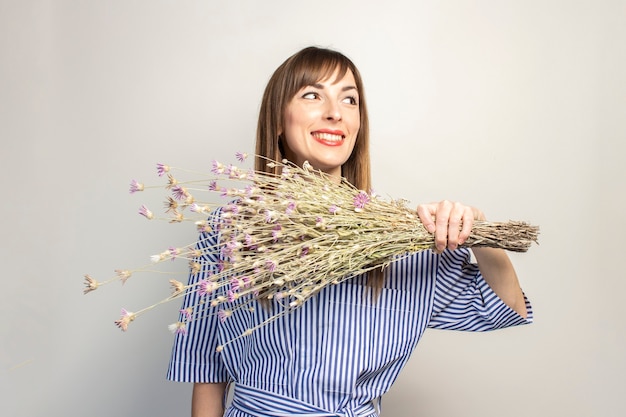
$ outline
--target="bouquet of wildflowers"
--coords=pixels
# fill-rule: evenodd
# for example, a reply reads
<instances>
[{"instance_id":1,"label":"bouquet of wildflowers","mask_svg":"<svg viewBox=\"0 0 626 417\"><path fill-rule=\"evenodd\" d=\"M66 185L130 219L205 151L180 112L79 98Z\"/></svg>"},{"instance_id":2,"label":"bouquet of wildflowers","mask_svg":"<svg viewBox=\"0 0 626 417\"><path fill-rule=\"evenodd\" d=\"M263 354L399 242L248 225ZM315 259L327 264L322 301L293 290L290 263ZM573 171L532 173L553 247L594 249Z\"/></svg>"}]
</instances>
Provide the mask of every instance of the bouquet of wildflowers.
<instances>
[{"instance_id":1,"label":"bouquet of wildflowers","mask_svg":"<svg viewBox=\"0 0 626 417\"><path fill-rule=\"evenodd\" d=\"M193 222L203 240L210 234L219 235L212 247L195 243L180 247L171 247L151 257L153 263L184 259L194 275L206 269L207 256L203 256L203 249L218 254L212 272L191 286L170 278L171 293L155 304L135 312L124 310L116 323L124 331L135 318L160 304L182 297L188 291L198 291L202 304L182 311L182 320L169 326L171 331L185 333L187 322L210 311L224 321L238 309L251 307L250 303L258 299L280 299L284 307L275 317L296 308L323 288L377 268L384 268L397 257L434 247L434 238L422 225L415 211L407 207L406 201L384 199L372 193L357 189L345 181L338 184L306 163L301 168L288 162L268 161L269 167L278 167L279 174L267 174L213 161L212 172L185 182L177 175L187 172L162 164L157 165L158 176L166 177L165 217L157 217L147 206L141 206L138 213L150 220L159 218L174 223ZM538 228L525 223L512 221L501 223L475 221L470 237L463 246L484 246L524 252L537 240ZM153 265L141 268L116 270L111 280L99 281L86 274L84 292L88 293L107 283L118 280L123 283L137 272L152 270ZM133 179L130 186L131 194L151 188ZM227 200L220 203L211 203L208 197L217 193ZM246 154L236 154L241 163L246 158Z\"/></svg>"}]
</instances>

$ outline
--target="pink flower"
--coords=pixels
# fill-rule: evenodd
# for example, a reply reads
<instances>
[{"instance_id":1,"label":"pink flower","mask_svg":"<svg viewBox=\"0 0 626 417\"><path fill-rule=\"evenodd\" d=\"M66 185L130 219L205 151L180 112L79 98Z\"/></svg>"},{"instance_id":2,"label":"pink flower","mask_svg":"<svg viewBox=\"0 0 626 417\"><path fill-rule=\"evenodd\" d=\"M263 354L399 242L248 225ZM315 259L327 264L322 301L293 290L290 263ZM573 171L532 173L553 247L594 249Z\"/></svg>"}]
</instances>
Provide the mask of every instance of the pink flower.
<instances>
[{"instance_id":1,"label":"pink flower","mask_svg":"<svg viewBox=\"0 0 626 417\"><path fill-rule=\"evenodd\" d=\"M218 315L219 319L221 322L225 322L232 314L232 312L228 310L221 309L219 310L218 311Z\"/></svg>"},{"instance_id":2,"label":"pink flower","mask_svg":"<svg viewBox=\"0 0 626 417\"><path fill-rule=\"evenodd\" d=\"M247 249L253 250L257 249L256 241L254 237L253 237L249 234L245 234L244 238L244 242Z\"/></svg>"},{"instance_id":3,"label":"pink flower","mask_svg":"<svg viewBox=\"0 0 626 417\"><path fill-rule=\"evenodd\" d=\"M229 212L235 215L239 214L240 208L237 204L229 204L225 207L225 211Z\"/></svg>"},{"instance_id":4,"label":"pink flower","mask_svg":"<svg viewBox=\"0 0 626 417\"><path fill-rule=\"evenodd\" d=\"M370 202L370 198L368 194L364 191L360 191L354 198L353 202L355 209L359 210L364 208L366 204Z\"/></svg>"},{"instance_id":5,"label":"pink flower","mask_svg":"<svg viewBox=\"0 0 626 417\"><path fill-rule=\"evenodd\" d=\"M123 285L125 283L131 275L131 272L127 270L115 270L115 271L117 275L120 279Z\"/></svg>"},{"instance_id":6,"label":"pink flower","mask_svg":"<svg viewBox=\"0 0 626 417\"><path fill-rule=\"evenodd\" d=\"M241 284L240 280L237 278L232 278L230 281L230 286L231 290L235 292L239 291Z\"/></svg>"},{"instance_id":7,"label":"pink flower","mask_svg":"<svg viewBox=\"0 0 626 417\"><path fill-rule=\"evenodd\" d=\"M169 253L172 261L175 260L175 259L180 253L181 252L179 248L171 247L168 250Z\"/></svg>"},{"instance_id":8,"label":"pink flower","mask_svg":"<svg viewBox=\"0 0 626 417\"><path fill-rule=\"evenodd\" d=\"M256 188L251 184L250 184L245 187L245 192L248 197L251 197L254 193L256 190Z\"/></svg>"},{"instance_id":9,"label":"pink flower","mask_svg":"<svg viewBox=\"0 0 626 417\"><path fill-rule=\"evenodd\" d=\"M237 298L238 296L236 292L232 290L228 290L227 293L227 298L229 302L234 302Z\"/></svg>"},{"instance_id":10,"label":"pink flower","mask_svg":"<svg viewBox=\"0 0 626 417\"><path fill-rule=\"evenodd\" d=\"M152 212L144 205L142 205L139 210L139 214L140 214L150 220L154 218L154 216Z\"/></svg>"},{"instance_id":11,"label":"pink flower","mask_svg":"<svg viewBox=\"0 0 626 417\"><path fill-rule=\"evenodd\" d=\"M277 267L277 262L273 260L270 259L265 262L265 266L270 273L271 271L271 273L275 271Z\"/></svg>"},{"instance_id":12,"label":"pink flower","mask_svg":"<svg viewBox=\"0 0 626 417\"><path fill-rule=\"evenodd\" d=\"M187 191L184 187L177 185L172 188L172 192L174 196L177 200L183 200L189 196L187 195L189 195Z\"/></svg>"},{"instance_id":13,"label":"pink flower","mask_svg":"<svg viewBox=\"0 0 626 417\"><path fill-rule=\"evenodd\" d=\"M189 308L179 310L182 316L185 320L191 320L192 318L192 313L193 309L189 307Z\"/></svg>"},{"instance_id":14,"label":"pink flower","mask_svg":"<svg viewBox=\"0 0 626 417\"><path fill-rule=\"evenodd\" d=\"M122 331L126 331L130 322L132 322L135 318L135 314L126 310L123 307L121 310L121 318L115 321L116 326L120 328Z\"/></svg>"},{"instance_id":15,"label":"pink flower","mask_svg":"<svg viewBox=\"0 0 626 417\"><path fill-rule=\"evenodd\" d=\"M279 240L282 235L282 226L279 224L278 224L273 228L272 233L273 242L275 243Z\"/></svg>"},{"instance_id":16,"label":"pink flower","mask_svg":"<svg viewBox=\"0 0 626 417\"><path fill-rule=\"evenodd\" d=\"M242 286L243 288L247 288L251 286L252 282L251 278L248 276L242 276L241 278Z\"/></svg>"},{"instance_id":17,"label":"pink flower","mask_svg":"<svg viewBox=\"0 0 626 417\"><path fill-rule=\"evenodd\" d=\"M166 173L170 171L170 167L168 165L160 164L162 163L157 163L157 172L159 176L163 176Z\"/></svg>"},{"instance_id":18,"label":"pink flower","mask_svg":"<svg viewBox=\"0 0 626 417\"><path fill-rule=\"evenodd\" d=\"M204 296L208 294L210 294L217 288L217 284L213 281L201 280L199 284L198 293L199 296Z\"/></svg>"},{"instance_id":19,"label":"pink flower","mask_svg":"<svg viewBox=\"0 0 626 417\"><path fill-rule=\"evenodd\" d=\"M186 323L182 322L176 322L178 323L170 324L168 328L172 333L177 334L185 335L187 334Z\"/></svg>"},{"instance_id":20,"label":"pink flower","mask_svg":"<svg viewBox=\"0 0 626 417\"><path fill-rule=\"evenodd\" d=\"M97 289L99 285L99 283L89 275L85 275L85 283L86 287L84 290L84 294L86 294Z\"/></svg>"},{"instance_id":21,"label":"pink flower","mask_svg":"<svg viewBox=\"0 0 626 417\"><path fill-rule=\"evenodd\" d=\"M290 201L287 205L285 212L288 215L292 214L295 210L296 208L296 204L294 201Z\"/></svg>"},{"instance_id":22,"label":"pink flower","mask_svg":"<svg viewBox=\"0 0 626 417\"><path fill-rule=\"evenodd\" d=\"M265 210L264 217L265 222L268 223L272 223L276 221L276 214L274 211L270 210Z\"/></svg>"},{"instance_id":23,"label":"pink flower","mask_svg":"<svg viewBox=\"0 0 626 417\"><path fill-rule=\"evenodd\" d=\"M236 152L236 154L235 155L238 161L243 162L247 159L248 155L247 153L243 152Z\"/></svg>"},{"instance_id":24,"label":"pink flower","mask_svg":"<svg viewBox=\"0 0 626 417\"><path fill-rule=\"evenodd\" d=\"M220 191L220 187L218 185L216 181L211 181L208 188L209 188L210 191Z\"/></svg>"},{"instance_id":25,"label":"pink flower","mask_svg":"<svg viewBox=\"0 0 626 417\"><path fill-rule=\"evenodd\" d=\"M321 216L317 216L315 220L316 222L316 227L322 227L324 224L324 220Z\"/></svg>"},{"instance_id":26,"label":"pink flower","mask_svg":"<svg viewBox=\"0 0 626 417\"><path fill-rule=\"evenodd\" d=\"M228 176L231 178L238 178L239 174L239 171L237 167L233 165L229 164L227 168Z\"/></svg>"},{"instance_id":27,"label":"pink flower","mask_svg":"<svg viewBox=\"0 0 626 417\"><path fill-rule=\"evenodd\" d=\"M340 209L337 205L333 204L329 207L329 211L331 214L335 214L339 212L340 210Z\"/></svg>"},{"instance_id":28,"label":"pink flower","mask_svg":"<svg viewBox=\"0 0 626 417\"><path fill-rule=\"evenodd\" d=\"M134 179L133 179L130 184L130 187L129 192L132 194L136 192L143 191L144 191L144 184L138 182Z\"/></svg>"},{"instance_id":29,"label":"pink flower","mask_svg":"<svg viewBox=\"0 0 626 417\"><path fill-rule=\"evenodd\" d=\"M222 191L220 195L223 197L229 197L237 195L238 192L237 189L233 188L222 188L221 191Z\"/></svg>"},{"instance_id":30,"label":"pink flower","mask_svg":"<svg viewBox=\"0 0 626 417\"><path fill-rule=\"evenodd\" d=\"M225 170L225 166L219 162L215 160L212 163L212 169L211 171L216 174L223 174Z\"/></svg>"}]
</instances>

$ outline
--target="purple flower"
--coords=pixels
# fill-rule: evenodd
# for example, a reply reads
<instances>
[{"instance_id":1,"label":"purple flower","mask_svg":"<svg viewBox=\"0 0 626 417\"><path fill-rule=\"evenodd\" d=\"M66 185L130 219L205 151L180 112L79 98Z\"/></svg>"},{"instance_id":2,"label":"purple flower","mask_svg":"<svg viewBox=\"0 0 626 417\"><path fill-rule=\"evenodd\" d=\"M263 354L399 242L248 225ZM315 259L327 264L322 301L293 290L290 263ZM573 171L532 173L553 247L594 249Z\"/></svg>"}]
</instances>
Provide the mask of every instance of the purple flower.
<instances>
[{"instance_id":1,"label":"purple flower","mask_svg":"<svg viewBox=\"0 0 626 417\"><path fill-rule=\"evenodd\" d=\"M236 152L235 156L238 161L243 162L247 159L248 155L247 153L243 152Z\"/></svg>"},{"instance_id":2,"label":"purple flower","mask_svg":"<svg viewBox=\"0 0 626 417\"><path fill-rule=\"evenodd\" d=\"M211 171L216 174L223 174L225 169L225 166L219 162L215 160L212 163L212 169Z\"/></svg>"},{"instance_id":3,"label":"purple flower","mask_svg":"<svg viewBox=\"0 0 626 417\"><path fill-rule=\"evenodd\" d=\"M120 328L122 331L126 331L128 327L129 323L135 319L135 314L126 310L126 309L122 308L121 311L121 317L120 319L115 321L116 326Z\"/></svg>"},{"instance_id":4,"label":"purple flower","mask_svg":"<svg viewBox=\"0 0 626 417\"><path fill-rule=\"evenodd\" d=\"M227 168L228 176L231 178L238 178L239 174L239 171L237 167L229 164Z\"/></svg>"},{"instance_id":5,"label":"purple flower","mask_svg":"<svg viewBox=\"0 0 626 417\"><path fill-rule=\"evenodd\" d=\"M355 209L362 209L364 208L366 204L370 202L370 198L368 194L364 191L360 191L354 198L353 204L354 204Z\"/></svg>"},{"instance_id":6,"label":"purple flower","mask_svg":"<svg viewBox=\"0 0 626 417\"><path fill-rule=\"evenodd\" d=\"M248 249L253 250L257 249L256 240L249 234L245 234L245 235L244 239L245 245Z\"/></svg>"},{"instance_id":7,"label":"purple flower","mask_svg":"<svg viewBox=\"0 0 626 417\"><path fill-rule=\"evenodd\" d=\"M232 248L228 247L228 245L224 245L226 246L222 246L220 253L222 258L227 259L232 259L234 253L233 252ZM218 263L218 268L219 272L222 272L223 268L223 266L219 264Z\"/></svg>"},{"instance_id":8,"label":"purple flower","mask_svg":"<svg viewBox=\"0 0 626 417\"><path fill-rule=\"evenodd\" d=\"M277 266L277 262L273 260L268 260L265 262L265 266L269 272L273 273L276 270Z\"/></svg>"},{"instance_id":9,"label":"purple flower","mask_svg":"<svg viewBox=\"0 0 626 417\"><path fill-rule=\"evenodd\" d=\"M211 293L216 289L217 285L214 281L201 280L199 283L198 291L198 295L201 296L201 297Z\"/></svg>"},{"instance_id":10,"label":"purple flower","mask_svg":"<svg viewBox=\"0 0 626 417\"><path fill-rule=\"evenodd\" d=\"M282 226L279 224L278 224L273 228L272 232L272 236L274 243L276 243L282 235L281 229L282 231Z\"/></svg>"},{"instance_id":11,"label":"purple flower","mask_svg":"<svg viewBox=\"0 0 626 417\"><path fill-rule=\"evenodd\" d=\"M285 208L285 213L288 215L292 214L295 210L296 209L296 205L295 201L290 201L287 205L286 210Z\"/></svg>"},{"instance_id":12,"label":"purple flower","mask_svg":"<svg viewBox=\"0 0 626 417\"><path fill-rule=\"evenodd\" d=\"M134 179L133 179L130 184L130 187L129 192L132 194L136 192L143 191L144 191L144 184L138 182Z\"/></svg>"},{"instance_id":13,"label":"purple flower","mask_svg":"<svg viewBox=\"0 0 626 417\"><path fill-rule=\"evenodd\" d=\"M187 198L188 194L187 190L184 187L177 185L172 188L172 192L174 196L177 200L182 200Z\"/></svg>"},{"instance_id":14,"label":"purple flower","mask_svg":"<svg viewBox=\"0 0 626 417\"><path fill-rule=\"evenodd\" d=\"M192 318L192 310L191 308L187 308L185 309L181 309L180 312L182 316L183 317L187 320L191 320Z\"/></svg>"},{"instance_id":15,"label":"purple flower","mask_svg":"<svg viewBox=\"0 0 626 417\"><path fill-rule=\"evenodd\" d=\"M235 292L239 291L241 284L240 280L237 278L232 278L230 281L230 286L231 290Z\"/></svg>"},{"instance_id":16,"label":"purple flower","mask_svg":"<svg viewBox=\"0 0 626 417\"><path fill-rule=\"evenodd\" d=\"M329 211L331 214L335 214L339 212L340 210L340 209L337 205L333 204L329 207Z\"/></svg>"},{"instance_id":17,"label":"purple flower","mask_svg":"<svg viewBox=\"0 0 626 417\"><path fill-rule=\"evenodd\" d=\"M234 302L237 298L237 294L236 292L232 290L228 290L227 293L227 298L229 302Z\"/></svg>"},{"instance_id":18,"label":"purple flower","mask_svg":"<svg viewBox=\"0 0 626 417\"><path fill-rule=\"evenodd\" d=\"M210 191L220 191L220 187L218 185L216 181L211 181L208 188L209 188Z\"/></svg>"},{"instance_id":19,"label":"purple flower","mask_svg":"<svg viewBox=\"0 0 626 417\"><path fill-rule=\"evenodd\" d=\"M276 221L276 214L274 211L270 210L266 210L264 216L265 222L268 223L272 223Z\"/></svg>"},{"instance_id":20,"label":"purple flower","mask_svg":"<svg viewBox=\"0 0 626 417\"><path fill-rule=\"evenodd\" d=\"M167 327L172 333L185 335L187 334L186 323L180 322L176 322L178 323L171 324Z\"/></svg>"},{"instance_id":21,"label":"purple flower","mask_svg":"<svg viewBox=\"0 0 626 417\"><path fill-rule=\"evenodd\" d=\"M218 311L218 315L219 319L221 322L225 322L232 314L232 312L228 310L221 309L219 310Z\"/></svg>"},{"instance_id":22,"label":"purple flower","mask_svg":"<svg viewBox=\"0 0 626 417\"><path fill-rule=\"evenodd\" d=\"M180 253L180 249L174 247L170 247L168 250L171 257L171 259L173 262Z\"/></svg>"},{"instance_id":23,"label":"purple flower","mask_svg":"<svg viewBox=\"0 0 626 417\"><path fill-rule=\"evenodd\" d=\"M251 278L248 276L242 276L241 278L242 288L247 288L251 286L252 282Z\"/></svg>"},{"instance_id":24,"label":"purple flower","mask_svg":"<svg viewBox=\"0 0 626 417\"><path fill-rule=\"evenodd\" d=\"M236 204L228 204L225 208L226 211L230 212L235 215L236 215L239 213L240 207Z\"/></svg>"},{"instance_id":25,"label":"purple flower","mask_svg":"<svg viewBox=\"0 0 626 417\"><path fill-rule=\"evenodd\" d=\"M251 184L250 184L246 186L245 191L246 195L249 197L251 197L254 193L256 191L255 187Z\"/></svg>"},{"instance_id":26,"label":"purple flower","mask_svg":"<svg viewBox=\"0 0 626 417\"><path fill-rule=\"evenodd\" d=\"M139 210L138 213L150 220L154 218L154 216L152 212L144 205L142 205Z\"/></svg>"},{"instance_id":27,"label":"purple flower","mask_svg":"<svg viewBox=\"0 0 626 417\"><path fill-rule=\"evenodd\" d=\"M166 173L170 171L170 167L167 165L159 163L157 163L157 172L159 176L163 176Z\"/></svg>"}]
</instances>

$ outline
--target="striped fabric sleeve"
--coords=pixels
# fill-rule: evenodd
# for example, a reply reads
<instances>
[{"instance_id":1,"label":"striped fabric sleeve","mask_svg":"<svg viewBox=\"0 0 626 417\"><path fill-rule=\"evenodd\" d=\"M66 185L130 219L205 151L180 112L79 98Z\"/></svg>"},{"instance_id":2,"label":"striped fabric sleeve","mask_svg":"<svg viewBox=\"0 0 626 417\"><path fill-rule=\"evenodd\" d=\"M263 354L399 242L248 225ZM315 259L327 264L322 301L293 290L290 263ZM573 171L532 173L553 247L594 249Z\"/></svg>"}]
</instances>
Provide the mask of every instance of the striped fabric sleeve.
<instances>
[{"instance_id":1,"label":"striped fabric sleeve","mask_svg":"<svg viewBox=\"0 0 626 417\"><path fill-rule=\"evenodd\" d=\"M460 249L455 251L444 251L440 256L437 274L433 312L429 324L429 328L472 331L489 331L519 325L531 323L533 315L530 303L526 297L527 319L521 316L502 301L489 286L480 273L477 265L470 262L470 249Z\"/></svg>"},{"instance_id":2,"label":"striped fabric sleeve","mask_svg":"<svg viewBox=\"0 0 626 417\"><path fill-rule=\"evenodd\" d=\"M200 302L196 284L205 277L217 271L217 263L219 259L219 251L216 249L219 237L217 231L201 234L196 246L203 253L197 261L203 266L197 274L190 273L188 284L190 285L185 295L181 309L181 321L183 317L182 311L189 308L193 310L193 318L186 323L186 333L176 333L170 361L166 378L171 381L201 383L224 382L228 381L228 376L220 354L216 352L218 341L218 318ZM212 213L209 222L215 231L219 213Z\"/></svg>"}]
</instances>

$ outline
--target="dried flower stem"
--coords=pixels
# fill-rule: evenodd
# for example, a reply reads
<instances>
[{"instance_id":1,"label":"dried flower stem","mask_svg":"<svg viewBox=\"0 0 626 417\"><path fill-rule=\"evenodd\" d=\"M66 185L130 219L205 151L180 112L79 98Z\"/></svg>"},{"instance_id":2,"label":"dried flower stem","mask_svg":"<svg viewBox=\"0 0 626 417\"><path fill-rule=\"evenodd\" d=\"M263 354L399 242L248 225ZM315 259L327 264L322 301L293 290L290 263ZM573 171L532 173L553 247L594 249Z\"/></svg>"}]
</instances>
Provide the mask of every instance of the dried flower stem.
<instances>
[{"instance_id":1,"label":"dried flower stem","mask_svg":"<svg viewBox=\"0 0 626 417\"><path fill-rule=\"evenodd\" d=\"M174 293L151 306L122 317L125 329L129 321L159 305L181 297L188 291L200 291L201 303L170 328L178 332L186 331L185 321L215 313L224 321L239 309L246 308L256 299L278 299L285 309L266 321L271 321L300 305L323 288L376 268L384 268L398 257L434 247L434 237L426 231L415 211L407 207L404 200L386 200L356 188L344 181L336 185L327 175L315 170L306 162L302 168L287 162L269 161L268 165L280 168L278 175L256 172L214 162L211 176L186 170L204 178L183 182L172 176L177 169L160 164L156 167L160 176L167 172L168 183L165 187L171 194L166 201L168 220L174 223L194 221L201 234L200 251L194 244L166 250L151 258L157 263L179 258L190 262L192 273L213 271L196 284L190 286L171 279ZM475 221L470 237L463 246L471 247L484 246L524 252L537 240L538 228L522 222L496 222ZM207 220L208 215L219 205L197 197L206 192L213 194L218 193L229 200ZM85 293L92 291L107 282L99 283L89 276ZM152 188L134 181L131 185L133 193ZM157 218L143 205L139 213L150 219ZM219 254L218 262L208 262L205 253ZM266 323L245 331L244 336ZM131 275L119 274L123 282Z\"/></svg>"}]
</instances>

